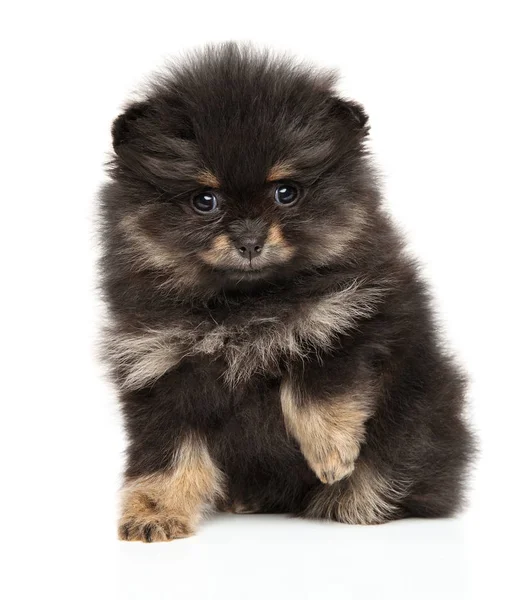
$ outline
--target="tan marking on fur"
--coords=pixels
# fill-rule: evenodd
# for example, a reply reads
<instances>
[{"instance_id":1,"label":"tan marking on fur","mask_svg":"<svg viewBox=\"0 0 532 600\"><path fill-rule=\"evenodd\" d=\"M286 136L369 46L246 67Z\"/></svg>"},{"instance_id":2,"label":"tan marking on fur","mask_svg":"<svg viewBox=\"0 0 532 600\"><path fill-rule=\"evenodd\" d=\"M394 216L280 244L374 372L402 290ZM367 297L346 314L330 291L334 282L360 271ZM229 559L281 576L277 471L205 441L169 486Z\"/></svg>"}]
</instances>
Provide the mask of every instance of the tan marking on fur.
<instances>
[{"instance_id":1,"label":"tan marking on fur","mask_svg":"<svg viewBox=\"0 0 532 600\"><path fill-rule=\"evenodd\" d=\"M375 391L370 386L362 384L350 394L340 397L321 399L319 403L310 401L302 402L295 385L287 379L282 381L280 394L282 408L287 429L299 443L302 452L310 466L322 483L330 484L349 475L353 470L365 437L365 423L371 414L369 408L373 401Z\"/></svg>"},{"instance_id":2,"label":"tan marking on fur","mask_svg":"<svg viewBox=\"0 0 532 600\"><path fill-rule=\"evenodd\" d=\"M216 237L213 242L213 249L220 252L220 251L231 250L233 249L233 245L230 239L225 233Z\"/></svg>"},{"instance_id":3,"label":"tan marking on fur","mask_svg":"<svg viewBox=\"0 0 532 600\"><path fill-rule=\"evenodd\" d=\"M382 523L394 518L399 509L400 501L408 494L409 486L408 482L399 482L378 472L374 467L362 460L357 461L355 469L349 478L329 486L325 486L318 490L316 494L305 511L304 516L311 518L336 520L344 523L365 525Z\"/></svg>"},{"instance_id":4,"label":"tan marking on fur","mask_svg":"<svg viewBox=\"0 0 532 600\"><path fill-rule=\"evenodd\" d=\"M196 179L201 185L211 188L217 188L221 187L220 181L212 171L206 169L201 171L197 174Z\"/></svg>"},{"instance_id":5,"label":"tan marking on fur","mask_svg":"<svg viewBox=\"0 0 532 600\"><path fill-rule=\"evenodd\" d=\"M279 224L275 223L270 226L265 243L265 249L267 250L269 245L270 246L281 252L281 257L284 261L288 259L294 254L294 248L288 244L284 236L281 228Z\"/></svg>"},{"instance_id":6,"label":"tan marking on fur","mask_svg":"<svg viewBox=\"0 0 532 600\"><path fill-rule=\"evenodd\" d=\"M225 382L231 386L248 380L254 374L265 370L276 371L282 358L303 359L311 348L330 349L340 334L355 326L359 320L369 317L374 313L387 290L386 286L355 281L346 287L315 298L309 298L302 302L296 317L287 320L276 313L256 319L251 315L245 326L232 324L230 316L222 323L204 321L188 323L161 329L141 327L131 331L109 328L104 334L102 354L117 375L122 389L138 389L156 380L181 362L185 357L201 354L223 357L227 364L224 376Z\"/></svg>"},{"instance_id":7,"label":"tan marking on fur","mask_svg":"<svg viewBox=\"0 0 532 600\"><path fill-rule=\"evenodd\" d=\"M189 434L182 440L171 470L127 481L122 490L122 512L119 524L119 538L128 540L153 541L167 541L192 535L203 512L223 496L223 476L213 462L203 439L198 434Z\"/></svg>"},{"instance_id":8,"label":"tan marking on fur","mask_svg":"<svg viewBox=\"0 0 532 600\"><path fill-rule=\"evenodd\" d=\"M209 264L216 265L224 261L228 254L232 254L234 252L234 248L229 236L225 234L221 234L214 238L210 249L201 253L200 254L203 260Z\"/></svg>"},{"instance_id":9,"label":"tan marking on fur","mask_svg":"<svg viewBox=\"0 0 532 600\"><path fill-rule=\"evenodd\" d=\"M266 241L266 243L277 245L282 245L287 243L282 232L280 225L274 222L269 229Z\"/></svg>"},{"instance_id":10,"label":"tan marking on fur","mask_svg":"<svg viewBox=\"0 0 532 600\"><path fill-rule=\"evenodd\" d=\"M193 262L183 260L183 256L176 247L169 248L142 226L143 219L149 218L152 210L148 207L131 214L124 216L118 226L118 230L125 238L127 245L122 252L122 260L127 261L128 267L133 266L136 270L141 271L148 269L156 271L165 277L160 277L156 285L161 289L172 290L189 289L194 286L198 276L198 269Z\"/></svg>"},{"instance_id":11,"label":"tan marking on fur","mask_svg":"<svg viewBox=\"0 0 532 600\"><path fill-rule=\"evenodd\" d=\"M354 205L349 210L346 215L344 227L340 228L322 227L319 231L319 254L314 261L317 266L329 264L335 260L342 257L347 250L361 237L368 225L368 216L365 208L359 205Z\"/></svg>"},{"instance_id":12,"label":"tan marking on fur","mask_svg":"<svg viewBox=\"0 0 532 600\"><path fill-rule=\"evenodd\" d=\"M269 172L267 176L267 181L271 182L290 178L294 176L294 169L289 163L285 162L279 162L272 167Z\"/></svg>"},{"instance_id":13,"label":"tan marking on fur","mask_svg":"<svg viewBox=\"0 0 532 600\"><path fill-rule=\"evenodd\" d=\"M171 252L154 238L146 233L142 228L140 224L141 214L130 214L122 218L119 227L125 235L129 242L132 253L130 257L140 268L151 267L158 270L166 270L175 268L178 263L178 256Z\"/></svg>"}]
</instances>

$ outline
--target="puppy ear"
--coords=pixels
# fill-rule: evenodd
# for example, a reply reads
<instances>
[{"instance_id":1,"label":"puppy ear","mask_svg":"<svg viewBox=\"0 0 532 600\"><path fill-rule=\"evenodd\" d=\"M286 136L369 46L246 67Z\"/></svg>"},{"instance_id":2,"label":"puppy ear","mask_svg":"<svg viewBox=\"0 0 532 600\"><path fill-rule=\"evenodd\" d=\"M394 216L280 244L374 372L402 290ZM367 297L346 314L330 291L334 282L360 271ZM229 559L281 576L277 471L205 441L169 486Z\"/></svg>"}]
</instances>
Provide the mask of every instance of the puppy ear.
<instances>
[{"instance_id":1,"label":"puppy ear","mask_svg":"<svg viewBox=\"0 0 532 600\"><path fill-rule=\"evenodd\" d=\"M194 138L193 125L177 107L163 107L150 100L130 104L125 111L114 120L112 127L112 140L115 153L114 167L116 176L125 173L148 182L162 189L172 189L172 184L179 180L192 178L200 171L201 166Z\"/></svg>"},{"instance_id":2,"label":"puppy ear","mask_svg":"<svg viewBox=\"0 0 532 600\"><path fill-rule=\"evenodd\" d=\"M128 107L125 112L118 116L113 123L112 130L113 148L117 151L119 147L131 141L136 135L139 121L147 117L150 111L150 107L148 102L136 102Z\"/></svg>"},{"instance_id":3,"label":"puppy ear","mask_svg":"<svg viewBox=\"0 0 532 600\"><path fill-rule=\"evenodd\" d=\"M343 122L352 131L356 131L360 135L364 136L368 133L370 128L368 124L368 116L362 106L356 102L349 100L345 100L335 96L332 101L331 111L332 115Z\"/></svg>"}]
</instances>

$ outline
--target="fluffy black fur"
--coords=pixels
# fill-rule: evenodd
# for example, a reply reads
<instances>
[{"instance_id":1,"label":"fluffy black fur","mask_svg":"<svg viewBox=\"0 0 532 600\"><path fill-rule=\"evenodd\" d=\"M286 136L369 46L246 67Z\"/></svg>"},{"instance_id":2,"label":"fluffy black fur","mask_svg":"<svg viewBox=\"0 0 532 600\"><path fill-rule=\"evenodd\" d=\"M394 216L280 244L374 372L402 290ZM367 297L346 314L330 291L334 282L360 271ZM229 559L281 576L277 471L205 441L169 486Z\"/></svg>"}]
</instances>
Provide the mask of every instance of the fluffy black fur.
<instances>
[{"instance_id":1,"label":"fluffy black fur","mask_svg":"<svg viewBox=\"0 0 532 600\"><path fill-rule=\"evenodd\" d=\"M380 192L364 145L369 127L362 106L336 96L332 74L230 44L200 52L154 80L142 101L132 103L114 122L110 180L101 193L103 259L101 263L102 283L111 318L105 336L105 355L117 384L129 440L126 482L138 481L177 469L181 441L192 433L200 438L223 482L221 491L204 500L227 510L237 506L255 512L287 512L351 522L379 522L407 516L439 517L453 514L462 506L465 470L472 453L472 440L463 419L465 378L439 343L426 289L395 228L381 208ZM317 478L315 466L302 449L321 433L299 440L297 422L288 426L279 388L288 380L290 403L312 415L328 414L330 403L343 403L364 415L363 430L353 443L361 446L343 475ZM198 215L190 200L205 191L217 194L218 210ZM122 524L122 538L153 540L153 517L135 537L130 516ZM278 185L289 185L298 193L296 204L286 207L274 202ZM252 260L239 250L248 238L265 246L263 254ZM150 514L171 510L151 498Z\"/></svg>"}]
</instances>

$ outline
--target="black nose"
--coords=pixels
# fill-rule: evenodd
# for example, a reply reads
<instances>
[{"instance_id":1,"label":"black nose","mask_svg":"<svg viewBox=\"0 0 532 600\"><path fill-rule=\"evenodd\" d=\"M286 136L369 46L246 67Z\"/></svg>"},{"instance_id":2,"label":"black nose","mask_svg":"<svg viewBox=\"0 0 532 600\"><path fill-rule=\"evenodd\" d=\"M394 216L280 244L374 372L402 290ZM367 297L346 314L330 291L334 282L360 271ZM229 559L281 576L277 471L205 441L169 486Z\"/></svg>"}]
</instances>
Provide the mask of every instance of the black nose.
<instances>
[{"instance_id":1,"label":"black nose","mask_svg":"<svg viewBox=\"0 0 532 600\"><path fill-rule=\"evenodd\" d=\"M261 253L262 249L262 241L257 237L246 237L240 239L235 242L235 246L240 254L245 257L251 259L257 256Z\"/></svg>"}]
</instances>

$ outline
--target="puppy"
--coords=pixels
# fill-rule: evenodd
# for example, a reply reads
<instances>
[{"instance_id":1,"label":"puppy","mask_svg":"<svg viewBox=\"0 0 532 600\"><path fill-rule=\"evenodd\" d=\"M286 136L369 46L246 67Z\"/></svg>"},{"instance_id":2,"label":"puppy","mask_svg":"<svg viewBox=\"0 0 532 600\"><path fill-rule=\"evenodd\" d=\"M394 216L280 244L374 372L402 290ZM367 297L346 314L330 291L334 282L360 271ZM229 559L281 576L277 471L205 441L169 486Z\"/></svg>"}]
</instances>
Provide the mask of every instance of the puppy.
<instances>
[{"instance_id":1,"label":"puppy","mask_svg":"<svg viewBox=\"0 0 532 600\"><path fill-rule=\"evenodd\" d=\"M129 442L118 537L125 540L162 541L193 535L203 513L210 508L238 512L280 512L357 524L375 524L409 516L440 517L454 514L462 505L465 473L474 445L464 419L464 377L439 342L424 285L397 232L382 209L379 189L365 146L369 121L361 105L336 95L334 75L230 43L200 52L153 81L143 100L130 104L114 123L110 181L101 192L102 284L111 320L105 332L104 354L118 390Z\"/></svg>"}]
</instances>

